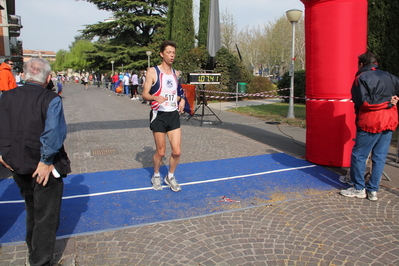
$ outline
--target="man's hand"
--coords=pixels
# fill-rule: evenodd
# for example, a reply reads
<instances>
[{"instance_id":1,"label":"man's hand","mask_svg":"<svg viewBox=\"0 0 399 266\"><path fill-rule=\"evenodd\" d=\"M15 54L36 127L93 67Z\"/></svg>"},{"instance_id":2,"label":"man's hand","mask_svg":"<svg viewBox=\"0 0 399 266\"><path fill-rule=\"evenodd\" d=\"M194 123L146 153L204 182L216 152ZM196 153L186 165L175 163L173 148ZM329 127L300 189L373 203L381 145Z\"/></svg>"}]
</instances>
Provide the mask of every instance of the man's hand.
<instances>
[{"instance_id":1,"label":"man's hand","mask_svg":"<svg viewBox=\"0 0 399 266\"><path fill-rule=\"evenodd\" d=\"M395 106L396 105L397 105L398 100L399 102L399 97L395 95L396 96L392 96L391 99L390 103Z\"/></svg>"},{"instance_id":2,"label":"man's hand","mask_svg":"<svg viewBox=\"0 0 399 266\"><path fill-rule=\"evenodd\" d=\"M48 182L50 174L54 168L54 166L52 165L47 165L41 162L40 161L35 172L33 173L32 178L36 178L36 182L39 184L41 184L45 187Z\"/></svg>"},{"instance_id":3,"label":"man's hand","mask_svg":"<svg viewBox=\"0 0 399 266\"><path fill-rule=\"evenodd\" d=\"M185 99L181 98L180 102L179 103L178 109L179 113L180 114L184 112L185 103Z\"/></svg>"},{"instance_id":4,"label":"man's hand","mask_svg":"<svg viewBox=\"0 0 399 266\"><path fill-rule=\"evenodd\" d=\"M164 96L154 96L154 100L160 104L161 104L168 100L168 98Z\"/></svg>"},{"instance_id":5,"label":"man's hand","mask_svg":"<svg viewBox=\"0 0 399 266\"><path fill-rule=\"evenodd\" d=\"M4 162L4 159L3 161L1 154L0 156L0 163L6 168L12 171L14 171L8 164Z\"/></svg>"}]
</instances>

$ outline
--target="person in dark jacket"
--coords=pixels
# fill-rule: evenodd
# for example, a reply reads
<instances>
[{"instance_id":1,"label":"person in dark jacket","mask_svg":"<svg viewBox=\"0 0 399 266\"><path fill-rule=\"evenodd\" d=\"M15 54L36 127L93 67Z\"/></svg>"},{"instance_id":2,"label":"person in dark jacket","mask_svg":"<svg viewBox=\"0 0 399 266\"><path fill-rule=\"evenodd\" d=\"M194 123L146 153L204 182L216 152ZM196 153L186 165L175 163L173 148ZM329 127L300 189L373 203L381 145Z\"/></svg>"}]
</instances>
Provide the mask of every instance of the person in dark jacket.
<instances>
[{"instance_id":1,"label":"person in dark jacket","mask_svg":"<svg viewBox=\"0 0 399 266\"><path fill-rule=\"evenodd\" d=\"M59 150L63 149L63 143L66 137L66 125L61 98L54 92L45 88L50 80L50 66L48 62L42 59L32 59L23 65L26 82L23 86L4 92L0 100L0 163L12 171L12 175L20 190L21 196L25 199L26 219L26 241L28 249L30 265L51 265L52 262L57 230L59 225L61 200L63 191L63 182L54 166Z\"/></svg>"},{"instance_id":2,"label":"person in dark jacket","mask_svg":"<svg viewBox=\"0 0 399 266\"><path fill-rule=\"evenodd\" d=\"M350 172L351 176L351 181L354 186L348 189L340 191L340 194L347 197L367 198L372 201L378 201L377 194L392 136L392 133L396 128L398 124L398 113L396 105L399 99L399 78L387 72L378 69L378 61L377 56L370 52L366 52L358 57L358 66L359 70L356 75L351 91L355 109L357 130L355 144L352 151ZM370 178L368 184L365 183L364 174L366 165L366 161L371 151L372 169Z\"/></svg>"}]
</instances>

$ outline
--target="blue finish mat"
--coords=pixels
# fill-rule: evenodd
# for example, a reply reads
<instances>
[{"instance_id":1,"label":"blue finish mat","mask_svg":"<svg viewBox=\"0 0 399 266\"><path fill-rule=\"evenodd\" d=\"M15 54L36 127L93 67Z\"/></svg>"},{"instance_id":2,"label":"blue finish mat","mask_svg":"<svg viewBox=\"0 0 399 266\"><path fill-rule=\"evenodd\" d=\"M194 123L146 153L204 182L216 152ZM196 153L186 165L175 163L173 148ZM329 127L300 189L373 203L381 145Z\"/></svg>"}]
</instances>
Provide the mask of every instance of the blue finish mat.
<instances>
[{"instance_id":1,"label":"blue finish mat","mask_svg":"<svg viewBox=\"0 0 399 266\"><path fill-rule=\"evenodd\" d=\"M338 175L321 167L282 153L202 162L188 163L179 165L176 173L177 179L183 190L177 194L165 186L162 191L156 191L152 189L150 179L152 172L152 168L133 169L71 175L64 179L64 198L62 203L61 220L58 236L68 236L90 233L165 221L201 216L255 206L317 194L343 187L338 181ZM25 217L24 204L20 197L18 189L12 179L0 180L0 244L11 243L24 241L25 229ZM166 175L167 167L161 167L162 176Z\"/></svg>"}]
</instances>

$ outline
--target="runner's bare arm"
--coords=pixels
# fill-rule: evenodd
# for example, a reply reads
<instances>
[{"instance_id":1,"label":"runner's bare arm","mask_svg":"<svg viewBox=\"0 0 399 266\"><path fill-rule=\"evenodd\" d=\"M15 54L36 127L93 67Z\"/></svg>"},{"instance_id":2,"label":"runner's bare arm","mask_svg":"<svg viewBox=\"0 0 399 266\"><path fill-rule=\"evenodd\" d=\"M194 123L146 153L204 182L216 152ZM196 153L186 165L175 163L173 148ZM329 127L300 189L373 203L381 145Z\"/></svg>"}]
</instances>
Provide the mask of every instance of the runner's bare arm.
<instances>
[{"instance_id":1,"label":"runner's bare arm","mask_svg":"<svg viewBox=\"0 0 399 266\"><path fill-rule=\"evenodd\" d=\"M148 69L145 82L144 85L142 95L143 99L147 101L156 101L161 104L167 100L167 98L162 96L155 96L150 94L150 90L152 85L155 83L156 79L156 72L155 68L151 67L153 68Z\"/></svg>"}]
</instances>

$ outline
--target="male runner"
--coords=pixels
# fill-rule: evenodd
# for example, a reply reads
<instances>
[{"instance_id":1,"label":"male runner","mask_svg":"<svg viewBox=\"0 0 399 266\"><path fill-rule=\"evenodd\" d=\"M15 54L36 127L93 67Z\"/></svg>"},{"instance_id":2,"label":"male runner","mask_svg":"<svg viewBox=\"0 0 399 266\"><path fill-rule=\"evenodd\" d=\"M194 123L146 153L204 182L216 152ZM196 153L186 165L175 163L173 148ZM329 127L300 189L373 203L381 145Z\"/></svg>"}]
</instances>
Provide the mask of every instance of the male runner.
<instances>
[{"instance_id":1,"label":"male runner","mask_svg":"<svg viewBox=\"0 0 399 266\"><path fill-rule=\"evenodd\" d=\"M184 92L178 82L178 73L172 67L175 58L176 50L176 44L171 41L164 41L160 47L160 55L163 62L159 65L148 69L143 91L142 96L144 101L151 101L150 128L152 130L156 146L156 151L153 157L154 173L151 179L154 190L162 190L162 183L160 173L160 168L162 159L165 155L166 145L166 136L168 137L172 151L169 161L169 171L167 175L164 179L165 183L170 187L172 191L177 192L181 191L181 187L177 182L174 173L179 162L181 153L181 132L179 115L183 110L185 102Z\"/></svg>"}]
</instances>

